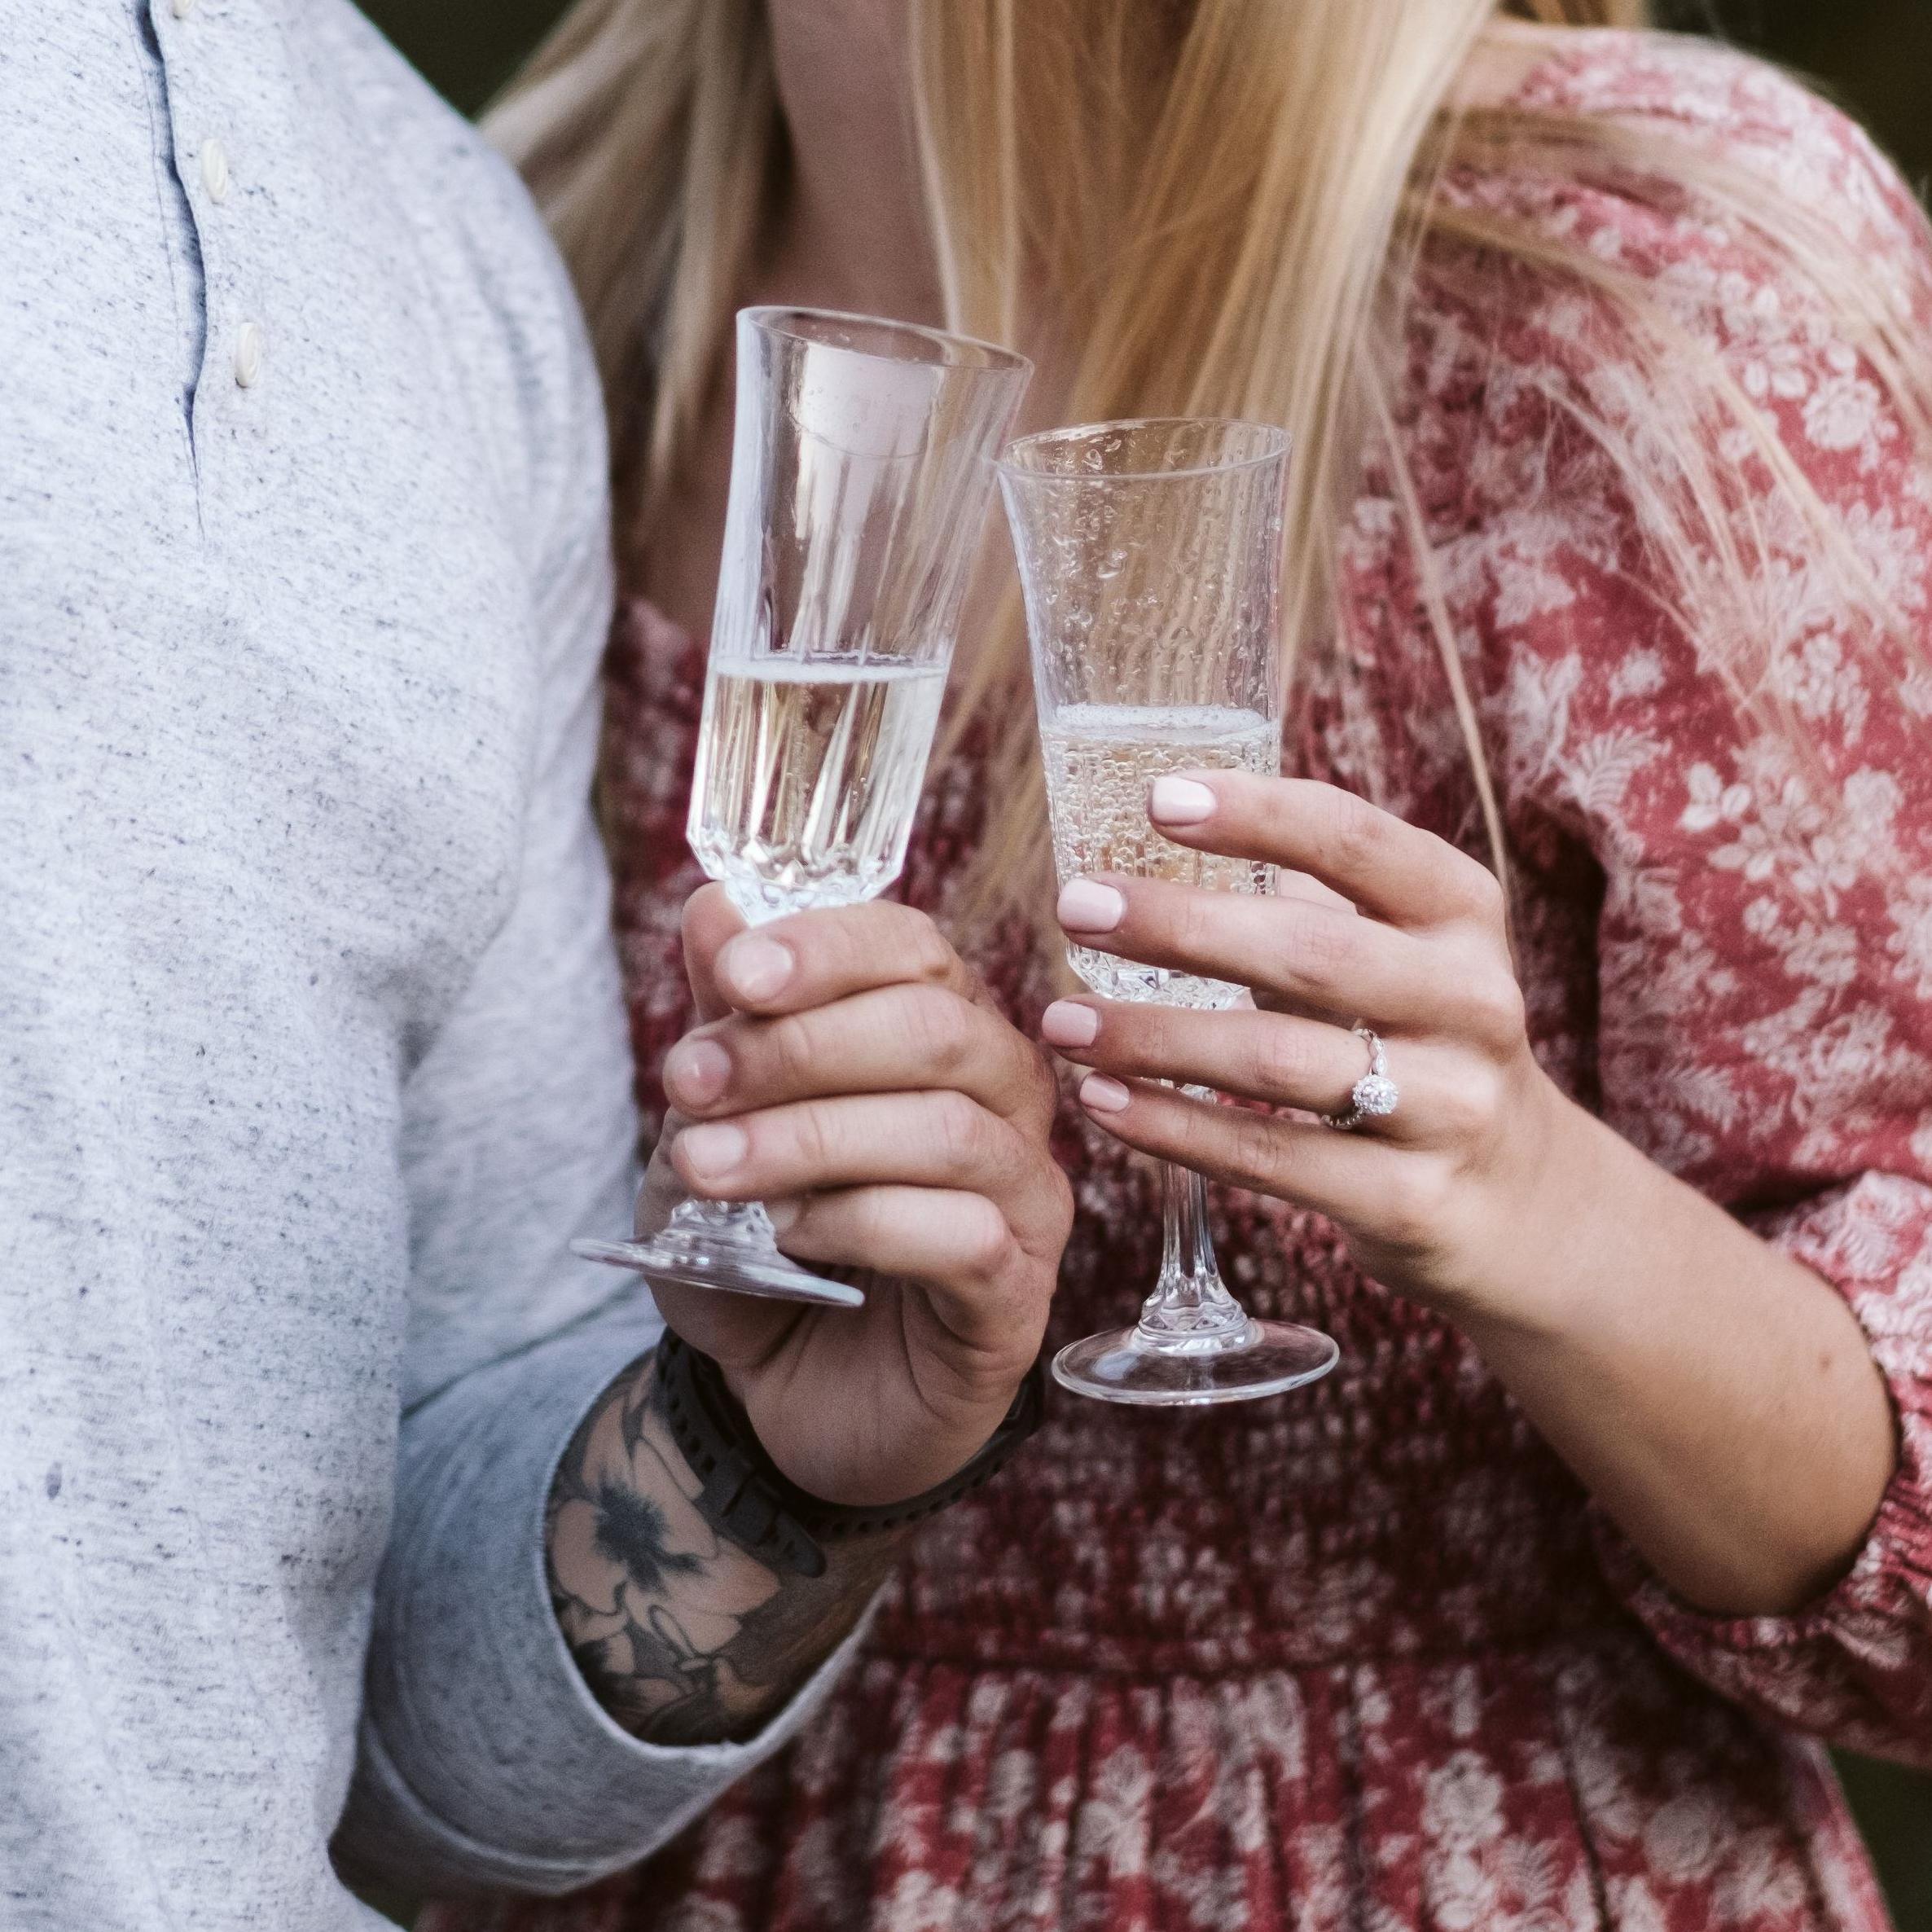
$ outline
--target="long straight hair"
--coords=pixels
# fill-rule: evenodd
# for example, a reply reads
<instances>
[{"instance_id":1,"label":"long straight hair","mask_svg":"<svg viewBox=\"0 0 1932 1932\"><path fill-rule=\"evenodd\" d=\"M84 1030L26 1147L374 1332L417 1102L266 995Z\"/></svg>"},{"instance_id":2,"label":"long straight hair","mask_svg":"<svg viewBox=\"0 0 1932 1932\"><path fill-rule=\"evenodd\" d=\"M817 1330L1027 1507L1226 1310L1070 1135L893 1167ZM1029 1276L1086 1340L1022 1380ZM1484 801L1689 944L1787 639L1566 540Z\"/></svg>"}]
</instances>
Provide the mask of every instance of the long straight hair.
<instances>
[{"instance_id":1,"label":"long straight hair","mask_svg":"<svg viewBox=\"0 0 1932 1932\"><path fill-rule=\"evenodd\" d=\"M1474 58L1540 30L1555 52L1571 29L1645 25L1646 0L912 0L914 91L929 217L951 325L1011 342L1044 310L1078 353L1061 412L1070 421L1173 413L1240 415L1285 425L1298 447L1284 575L1287 659L1338 634L1334 555L1350 498L1370 449L1389 465L1431 631L1467 746L1484 837L1506 875L1503 821L1420 504L1395 437L1402 312L1424 254L1492 281L1519 268L1587 290L1617 328L1649 393L1643 436L1557 398L1613 459L1676 609L1747 709L1764 706L1802 739L1767 683L1764 554L1712 426L1746 438L1873 637L1899 634L1902 622L1761 409L1639 276L1528 223L1473 209L1435 191L1450 167L1662 183L1732 222L1776 270L1820 292L1924 447L1932 452L1932 361L1921 327L1932 292L1862 257L1827 223L1705 148L1626 123L1463 102L1458 87ZM785 151L764 0L580 0L493 116L494 135L525 172L577 278L611 396L621 507L634 516L667 486L690 448L726 350L729 322L784 184ZM1020 625L1011 609L955 718L990 740L992 811L977 860L951 907L955 927L973 928L1016 909L1043 922L1050 881L1031 707L1009 700L1025 670Z\"/></svg>"}]
</instances>

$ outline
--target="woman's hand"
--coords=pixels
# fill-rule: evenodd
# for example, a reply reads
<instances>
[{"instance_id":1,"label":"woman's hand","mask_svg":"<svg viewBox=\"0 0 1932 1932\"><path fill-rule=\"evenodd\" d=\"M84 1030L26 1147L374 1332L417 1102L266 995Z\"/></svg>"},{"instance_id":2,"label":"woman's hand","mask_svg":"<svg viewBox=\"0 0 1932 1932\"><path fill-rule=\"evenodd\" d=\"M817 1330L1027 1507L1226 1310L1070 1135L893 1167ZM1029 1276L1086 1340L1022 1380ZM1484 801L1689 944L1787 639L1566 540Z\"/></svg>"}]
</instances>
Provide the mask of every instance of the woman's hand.
<instances>
[{"instance_id":1,"label":"woman's hand","mask_svg":"<svg viewBox=\"0 0 1932 1932\"><path fill-rule=\"evenodd\" d=\"M656 1231L680 1194L766 1202L788 1254L812 1265L867 1271L867 1306L856 1311L810 1309L665 1285L656 1291L666 1319L688 1341L719 1360L769 1455L794 1482L826 1500L867 1505L901 1500L942 1482L970 1460L999 1425L1037 1355L1071 1217L1070 1192L1047 1146L1056 1088L1046 1057L1008 1023L929 918L889 902L798 915L750 931L718 887L696 894L684 920L687 959L704 1024L671 1051L664 1074L675 1113L639 1204L640 1233Z\"/></svg>"},{"instance_id":2,"label":"woman's hand","mask_svg":"<svg viewBox=\"0 0 1932 1932\"><path fill-rule=\"evenodd\" d=\"M1089 1117L1131 1145L1322 1212L1339 1224L1366 1273L1456 1319L1538 1428L1661 1574L1692 1601L1729 1615L1783 1613L1809 1600L1841 1574L1865 1532L1896 1460L1886 1392L1856 1319L1826 1283L1651 1161L1557 1089L1534 1060L1507 943L1502 892L1485 869L1442 841L1330 786L1223 773L1157 783L1149 817L1168 838L1201 850L1273 863L1291 875L1275 898L1247 898L1127 879L1074 881L1060 898L1061 923L1082 945L1252 987L1257 1010L1204 1013L1082 999L1050 1008L1042 1030L1061 1053L1092 1069L1081 1094ZM1380 1034L1401 1099L1393 1114L1343 1134L1306 1117L1343 1112L1369 1060L1355 1021ZM1294 1111L1288 1117L1205 1104L1148 1082L1195 1083Z\"/></svg>"},{"instance_id":3,"label":"woman's hand","mask_svg":"<svg viewBox=\"0 0 1932 1932\"><path fill-rule=\"evenodd\" d=\"M1541 1207L1553 1148L1574 1113L1531 1054L1507 938L1504 894L1492 874L1460 851L1342 791L1318 784L1221 773L1158 781L1149 799L1150 818L1166 837L1196 850L1274 863L1288 875L1276 897L1248 897L1128 878L1073 881L1060 898L1061 924L1082 946L1251 987L1256 1010L1205 1012L1079 998L1056 1003L1043 1017L1043 1038L1067 1058L1091 1069L1080 1096L1094 1122L1134 1147L1325 1214L1340 1225L1366 1272L1413 1297L1453 1309L1493 1291L1511 1272L1495 1265L1499 1245L1519 1242ZM1371 1060L1355 1021L1380 1034L1401 1097L1394 1114L1340 1134L1313 1117L1344 1115ZM1167 1079L1294 1111L1288 1116L1214 1105L1150 1083Z\"/></svg>"}]
</instances>

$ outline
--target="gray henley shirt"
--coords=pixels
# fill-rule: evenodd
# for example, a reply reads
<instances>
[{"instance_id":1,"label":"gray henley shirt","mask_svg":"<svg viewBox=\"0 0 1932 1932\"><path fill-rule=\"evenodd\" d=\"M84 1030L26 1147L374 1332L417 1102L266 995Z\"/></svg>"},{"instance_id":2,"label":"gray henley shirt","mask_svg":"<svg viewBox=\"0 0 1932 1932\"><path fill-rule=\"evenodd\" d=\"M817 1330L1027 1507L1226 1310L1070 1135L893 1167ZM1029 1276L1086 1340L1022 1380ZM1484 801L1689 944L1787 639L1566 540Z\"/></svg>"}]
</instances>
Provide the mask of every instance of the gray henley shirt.
<instances>
[{"instance_id":1,"label":"gray henley shirt","mask_svg":"<svg viewBox=\"0 0 1932 1932\"><path fill-rule=\"evenodd\" d=\"M659 1332L631 1279L571 1260L569 1238L628 1223L635 1125L603 865L587 806L609 587L601 406L565 279L516 180L341 0L0 0L0 1928L10 1932L365 1932L374 1921L332 1876L331 1835L360 1867L408 1882L563 1890L638 1859L790 1732L812 1693L750 1750L656 1750L621 1732L591 1697L560 1639L543 1584L539 1518L554 1462L594 1398Z\"/></svg>"}]
</instances>

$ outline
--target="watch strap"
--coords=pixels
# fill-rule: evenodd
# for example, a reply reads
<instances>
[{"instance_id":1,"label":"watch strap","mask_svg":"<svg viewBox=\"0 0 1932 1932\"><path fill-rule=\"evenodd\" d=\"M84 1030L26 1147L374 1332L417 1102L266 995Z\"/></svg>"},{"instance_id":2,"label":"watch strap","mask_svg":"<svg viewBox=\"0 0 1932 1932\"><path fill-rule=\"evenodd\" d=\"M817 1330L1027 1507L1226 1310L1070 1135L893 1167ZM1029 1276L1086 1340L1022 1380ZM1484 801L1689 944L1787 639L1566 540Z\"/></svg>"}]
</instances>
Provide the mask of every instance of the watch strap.
<instances>
[{"instance_id":1,"label":"watch strap","mask_svg":"<svg viewBox=\"0 0 1932 1932\"><path fill-rule=\"evenodd\" d=\"M714 1361L668 1330L656 1350L655 1372L664 1415L674 1440L701 1485L700 1508L736 1542L763 1561L806 1577L821 1576L828 1565L824 1545L898 1530L935 1515L988 1482L1038 1429L1045 1416L1046 1369L1038 1361L1021 1384L1003 1423L975 1457L947 1482L906 1501L872 1508L826 1503L793 1483L772 1462Z\"/></svg>"}]
</instances>

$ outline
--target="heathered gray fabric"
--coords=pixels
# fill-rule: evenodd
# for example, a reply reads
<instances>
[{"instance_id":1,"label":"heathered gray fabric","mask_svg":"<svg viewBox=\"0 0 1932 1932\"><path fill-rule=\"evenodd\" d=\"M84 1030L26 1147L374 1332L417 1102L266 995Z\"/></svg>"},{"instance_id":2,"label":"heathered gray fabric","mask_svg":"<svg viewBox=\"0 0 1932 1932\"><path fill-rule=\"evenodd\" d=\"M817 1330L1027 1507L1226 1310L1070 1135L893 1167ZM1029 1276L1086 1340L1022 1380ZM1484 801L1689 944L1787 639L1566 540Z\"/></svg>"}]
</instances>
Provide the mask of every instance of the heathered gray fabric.
<instances>
[{"instance_id":1,"label":"heathered gray fabric","mask_svg":"<svg viewBox=\"0 0 1932 1932\"><path fill-rule=\"evenodd\" d=\"M591 1701L560 1640L542 1587L538 1516L560 1447L599 1391L655 1337L657 1318L625 1277L571 1261L568 1237L626 1223L634 1124L602 864L586 807L608 591L600 411L569 296L521 191L341 1L0 0L0 1926L6 1932L340 1932L374 1922L333 1881L325 1849L350 1784L366 1643L375 1634L351 1854L393 1877L565 1887L637 1858L757 1754L651 1750L619 1732ZM224 143L230 182L218 200L200 158L208 138ZM260 330L257 380L236 380L246 324Z\"/></svg>"}]
</instances>

